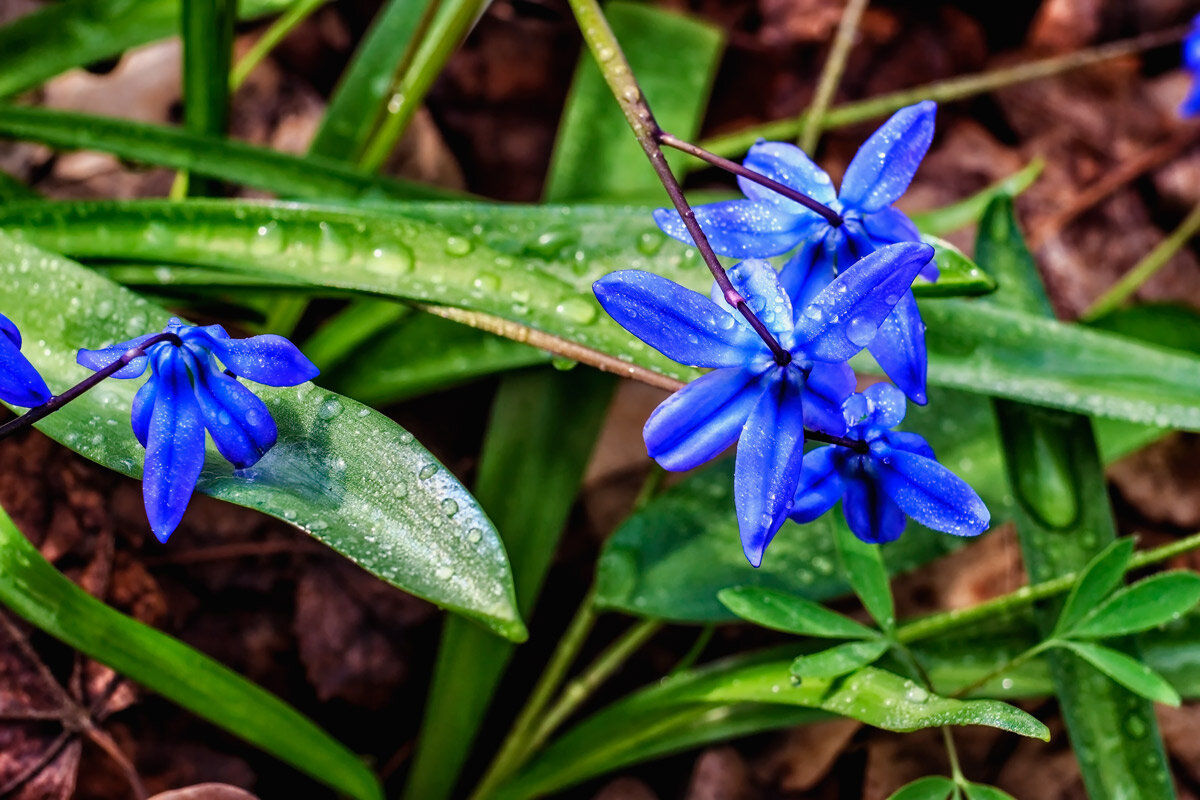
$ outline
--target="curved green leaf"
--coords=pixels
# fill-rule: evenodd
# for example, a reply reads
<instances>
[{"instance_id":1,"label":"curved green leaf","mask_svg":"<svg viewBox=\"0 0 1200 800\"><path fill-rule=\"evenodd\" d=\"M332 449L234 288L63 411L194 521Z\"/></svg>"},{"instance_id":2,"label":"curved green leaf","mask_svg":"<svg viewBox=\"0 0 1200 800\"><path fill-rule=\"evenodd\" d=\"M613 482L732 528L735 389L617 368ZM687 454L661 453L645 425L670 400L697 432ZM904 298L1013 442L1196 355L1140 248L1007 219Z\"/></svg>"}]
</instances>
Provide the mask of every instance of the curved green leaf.
<instances>
[{"instance_id":1,"label":"curved green leaf","mask_svg":"<svg viewBox=\"0 0 1200 800\"><path fill-rule=\"evenodd\" d=\"M878 546L860 540L849 528L839 507L834 513L828 515L833 523L834 542L839 564L851 587L867 611L884 632L891 634L895 632L895 608L887 569Z\"/></svg>"},{"instance_id":2,"label":"curved green leaf","mask_svg":"<svg viewBox=\"0 0 1200 800\"><path fill-rule=\"evenodd\" d=\"M383 792L377 780L358 758L299 712L268 692L183 643L122 614L83 591L54 568L20 532L5 512L0 508L0 602L33 625L236 736L268 752L340 792L362 800L382 800Z\"/></svg>"},{"instance_id":3,"label":"curved green leaf","mask_svg":"<svg viewBox=\"0 0 1200 800\"><path fill-rule=\"evenodd\" d=\"M1109 638L1150 629L1180 617L1200 602L1200 575L1191 572L1173 571L1152 576L1119 590L1088 614L1075 626L1067 631L1070 636L1076 638Z\"/></svg>"},{"instance_id":4,"label":"curved green leaf","mask_svg":"<svg viewBox=\"0 0 1200 800\"><path fill-rule=\"evenodd\" d=\"M1129 690L1150 700L1174 706L1180 705L1181 699L1177 691L1159 675L1143 663L1124 653L1097 644L1064 640L1059 645L1068 649Z\"/></svg>"},{"instance_id":5,"label":"curved green leaf","mask_svg":"<svg viewBox=\"0 0 1200 800\"><path fill-rule=\"evenodd\" d=\"M875 631L853 620L816 603L790 593L754 586L740 586L721 590L718 594L719 601L740 618L764 627L798 635L815 637L857 639L877 636Z\"/></svg>"},{"instance_id":6,"label":"curved green leaf","mask_svg":"<svg viewBox=\"0 0 1200 800\"><path fill-rule=\"evenodd\" d=\"M506 555L494 528L467 491L413 437L390 420L367 407L308 383L295 388L254 387L270 408L279 428L279 443L253 468L236 472L212 450L197 488L207 494L269 513L303 529L392 584L478 620L503 635L519 639L526 634L517 613ZM33 360L55 391L74 384L91 373L74 362L78 347L96 347L164 327L168 313L79 265L0 234L0 274L7 302L4 310L23 331ZM38 429L83 455L128 476L141 477L143 451L128 426L135 381L110 381L38 423Z\"/></svg>"},{"instance_id":7,"label":"curved green leaf","mask_svg":"<svg viewBox=\"0 0 1200 800\"><path fill-rule=\"evenodd\" d=\"M1096 610L1097 606L1122 582L1134 549L1134 540L1128 537L1112 543L1092 559L1069 594L1057 619L1052 635L1070 630L1085 616Z\"/></svg>"},{"instance_id":8,"label":"curved green leaf","mask_svg":"<svg viewBox=\"0 0 1200 800\"><path fill-rule=\"evenodd\" d=\"M184 170L231 183L255 187L290 197L315 199L346 198L443 198L454 194L431 186L375 176L318 155L296 156L235 140L205 136L184 129L96 115L39 108L0 106L0 136L41 142L61 149L100 150L135 162Z\"/></svg>"},{"instance_id":9,"label":"curved green leaf","mask_svg":"<svg viewBox=\"0 0 1200 800\"><path fill-rule=\"evenodd\" d=\"M1012 796L996 787L982 784L968 782L964 787L965 794L968 800L1016 800Z\"/></svg>"},{"instance_id":10,"label":"curved green leaf","mask_svg":"<svg viewBox=\"0 0 1200 800\"><path fill-rule=\"evenodd\" d=\"M903 786L891 795L887 800L946 800L954 789L955 783L945 776L926 776Z\"/></svg>"},{"instance_id":11,"label":"curved green leaf","mask_svg":"<svg viewBox=\"0 0 1200 800\"><path fill-rule=\"evenodd\" d=\"M889 649L889 642L880 638L849 642L812 654L796 657L791 666L791 674L796 678L807 680L839 677L874 663Z\"/></svg>"},{"instance_id":12,"label":"curved green leaf","mask_svg":"<svg viewBox=\"0 0 1200 800\"><path fill-rule=\"evenodd\" d=\"M0 28L0 97L8 97L35 86L64 71L116 56L131 48L179 33L180 0L68 0L47 5ZM293 0L240 0L239 16L244 19L275 13L289 6Z\"/></svg>"}]
</instances>

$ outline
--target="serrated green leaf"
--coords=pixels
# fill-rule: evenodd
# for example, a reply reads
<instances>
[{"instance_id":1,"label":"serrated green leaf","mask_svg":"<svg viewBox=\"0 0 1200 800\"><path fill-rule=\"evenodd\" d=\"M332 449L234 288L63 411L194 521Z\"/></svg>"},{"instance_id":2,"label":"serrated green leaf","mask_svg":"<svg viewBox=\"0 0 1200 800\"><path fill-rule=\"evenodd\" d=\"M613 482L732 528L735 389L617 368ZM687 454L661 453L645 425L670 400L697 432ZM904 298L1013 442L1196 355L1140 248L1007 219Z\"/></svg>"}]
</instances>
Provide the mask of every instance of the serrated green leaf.
<instances>
[{"instance_id":1,"label":"serrated green leaf","mask_svg":"<svg viewBox=\"0 0 1200 800\"><path fill-rule=\"evenodd\" d=\"M768 628L798 635L837 639L841 638L854 639L875 637L877 632L851 619L797 595L757 586L741 586L721 590L718 594L719 601L740 618Z\"/></svg>"},{"instance_id":2,"label":"serrated green leaf","mask_svg":"<svg viewBox=\"0 0 1200 800\"><path fill-rule=\"evenodd\" d=\"M1144 664L1128 655L1104 646L1090 643L1067 640L1062 640L1058 646L1068 649L1129 690L1150 700L1178 707L1181 701L1178 692L1160 676Z\"/></svg>"},{"instance_id":3,"label":"serrated green leaf","mask_svg":"<svg viewBox=\"0 0 1200 800\"><path fill-rule=\"evenodd\" d=\"M903 786L891 795L887 800L946 800L954 789L954 782L945 776L926 776Z\"/></svg>"},{"instance_id":4,"label":"serrated green leaf","mask_svg":"<svg viewBox=\"0 0 1200 800\"><path fill-rule=\"evenodd\" d=\"M895 630L895 612L888 573L883 562L879 546L860 541L850 530L839 508L832 516L835 548L844 575L870 615L885 632L890 633Z\"/></svg>"},{"instance_id":5,"label":"serrated green leaf","mask_svg":"<svg viewBox=\"0 0 1200 800\"><path fill-rule=\"evenodd\" d=\"M849 642L809 655L798 656L791 665L791 673L795 678L807 680L814 679L835 678L850 673L874 663L889 649L887 640L877 639Z\"/></svg>"},{"instance_id":6,"label":"serrated green leaf","mask_svg":"<svg viewBox=\"0 0 1200 800\"><path fill-rule=\"evenodd\" d=\"M377 780L358 758L308 719L283 701L187 645L122 614L89 595L56 570L17 529L4 510L0 508L0 603L38 628L236 736L260 748L335 789L361 800L382 800L383 792Z\"/></svg>"},{"instance_id":7,"label":"serrated green leaf","mask_svg":"<svg viewBox=\"0 0 1200 800\"><path fill-rule=\"evenodd\" d=\"M308 383L293 389L254 388L271 410L279 429L279 442L255 467L237 472L212 449L197 487L201 492L271 514L304 530L392 584L471 617L507 637L522 639L525 630L518 616L505 551L491 523L459 482L404 430L374 410ZM0 273L9 303L5 309L29 341L40 343L32 358L53 389L61 391L92 373L74 363L77 348L103 346L164 327L169 313L77 264L0 234ZM125 475L140 478L144 453L128 426L135 381L109 381L38 423L38 429L79 453ZM68 307L64 298L72 298L79 304Z\"/></svg>"},{"instance_id":8,"label":"serrated green leaf","mask_svg":"<svg viewBox=\"0 0 1200 800\"><path fill-rule=\"evenodd\" d=\"M1191 572L1173 571L1152 576L1119 590L1081 619L1079 623L1069 630L1069 636L1076 638L1110 638L1153 628L1180 617L1200 602L1200 575Z\"/></svg>"},{"instance_id":9,"label":"serrated green leaf","mask_svg":"<svg viewBox=\"0 0 1200 800\"><path fill-rule=\"evenodd\" d=\"M179 33L180 0L68 0L42 7L0 27L0 97L9 97L31 88L64 71L113 57L137 46ZM238 5L240 19L248 19L280 11L292 4L293 0L242 0Z\"/></svg>"},{"instance_id":10,"label":"serrated green leaf","mask_svg":"<svg viewBox=\"0 0 1200 800\"><path fill-rule=\"evenodd\" d=\"M234 140L203 136L184 129L87 114L29 107L0 106L0 137L41 142L60 149L102 151L136 162L178 169L232 183L255 187L289 197L318 199L375 197L380 198L444 198L454 193L421 184L374 176L321 156L295 156Z\"/></svg>"},{"instance_id":11,"label":"serrated green leaf","mask_svg":"<svg viewBox=\"0 0 1200 800\"><path fill-rule=\"evenodd\" d=\"M1132 538L1123 538L1112 543L1092 559L1067 597L1051 635L1056 635L1069 630L1085 616L1094 611L1103 600L1122 582L1133 552L1134 542Z\"/></svg>"}]
</instances>

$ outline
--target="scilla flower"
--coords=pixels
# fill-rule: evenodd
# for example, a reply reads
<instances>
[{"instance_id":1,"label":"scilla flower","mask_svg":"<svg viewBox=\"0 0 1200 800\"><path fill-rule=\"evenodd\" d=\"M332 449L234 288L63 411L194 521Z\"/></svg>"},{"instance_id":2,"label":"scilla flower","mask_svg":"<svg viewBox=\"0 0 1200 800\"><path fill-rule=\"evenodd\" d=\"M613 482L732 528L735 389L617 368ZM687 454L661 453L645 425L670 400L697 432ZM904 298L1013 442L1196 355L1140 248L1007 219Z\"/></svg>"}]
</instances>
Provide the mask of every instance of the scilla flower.
<instances>
[{"instance_id":1,"label":"scilla flower","mask_svg":"<svg viewBox=\"0 0 1200 800\"><path fill-rule=\"evenodd\" d=\"M594 283L595 294L606 311L623 327L668 357L685 364L715 369L672 395L655 410L643 428L648 454L668 470L686 470L706 462L738 440L735 470L735 498L744 553L753 566L758 566L768 543L785 520L800 476L805 424L836 435L846 428L839 409L843 399L853 391L855 377L845 362L863 348L934 252L925 244L907 243L888 246L855 263L802 307L795 310L773 267L766 260L745 260L728 273L732 283L791 358L783 365L744 319L721 298L714 300L646 271L615 272Z\"/></svg>"},{"instance_id":2,"label":"scilla flower","mask_svg":"<svg viewBox=\"0 0 1200 800\"><path fill-rule=\"evenodd\" d=\"M986 507L971 487L935 460L934 452L925 439L915 433L890 430L904 419L906 398L891 384L880 383L848 398L842 406L847 426L846 438L866 443L866 453L840 446L825 446L806 454L790 517L801 524L816 519L842 500L846 522L858 538L871 543L887 543L900 537L910 517L929 528L960 536L973 536L985 531L991 518Z\"/></svg>"},{"instance_id":3,"label":"scilla flower","mask_svg":"<svg viewBox=\"0 0 1200 800\"><path fill-rule=\"evenodd\" d=\"M1200 114L1200 14L1193 19L1192 27L1184 42L1184 65L1191 74L1193 79L1193 86L1188 96L1181 107L1180 112L1183 116L1194 116Z\"/></svg>"},{"instance_id":4,"label":"scilla flower","mask_svg":"<svg viewBox=\"0 0 1200 800\"><path fill-rule=\"evenodd\" d=\"M726 256L767 258L800 248L783 268L780 278L796 306L803 303L798 293L811 274L829 278L878 248L896 242L919 241L919 233L909 218L891 206L907 189L933 138L936 104L928 101L899 110L862 145L845 173L839 193L835 192L831 178L794 144L761 141L749 150L744 166L811 197L837 212L844 222L835 226L818 214L764 186L739 176L738 182L746 198L696 207L695 214L715 251ZM899 297L894 311L867 347L880 366L914 402L926 403L926 355L923 325L912 293L906 289ZM691 239L675 210L657 209L654 218L665 233L690 245ZM933 282L939 275L932 260L921 274Z\"/></svg>"},{"instance_id":5,"label":"scilla flower","mask_svg":"<svg viewBox=\"0 0 1200 800\"><path fill-rule=\"evenodd\" d=\"M275 423L263 401L237 380L237 376L270 386L293 386L316 377L318 370L291 342L275 334L232 340L221 326L195 327L173 318L164 330L179 339L155 343L112 377L128 379L141 376L149 366L150 377L137 393L132 406L132 432L146 449L143 481L144 501L151 527L158 539L164 543L180 522L201 473L205 458L205 432L207 428L218 451L237 468L246 468L257 462L275 443L278 434ZM80 350L77 362L97 371L119 360L124 353L155 336L151 334L98 350Z\"/></svg>"},{"instance_id":6,"label":"scilla flower","mask_svg":"<svg viewBox=\"0 0 1200 800\"><path fill-rule=\"evenodd\" d=\"M17 326L0 313L0 400L16 406L29 408L40 405L50 400L52 395L43 378L21 352L22 338Z\"/></svg>"}]
</instances>

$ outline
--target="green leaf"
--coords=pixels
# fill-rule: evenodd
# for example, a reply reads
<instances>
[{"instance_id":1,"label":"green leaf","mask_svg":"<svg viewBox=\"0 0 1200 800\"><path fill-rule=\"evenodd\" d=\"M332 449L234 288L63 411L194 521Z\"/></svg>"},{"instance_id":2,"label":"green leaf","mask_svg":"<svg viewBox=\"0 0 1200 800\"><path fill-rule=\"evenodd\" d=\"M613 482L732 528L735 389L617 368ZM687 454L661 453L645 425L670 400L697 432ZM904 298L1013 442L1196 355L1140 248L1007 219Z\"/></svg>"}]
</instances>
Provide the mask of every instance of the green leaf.
<instances>
[{"instance_id":1,"label":"green leaf","mask_svg":"<svg viewBox=\"0 0 1200 800\"><path fill-rule=\"evenodd\" d=\"M72 68L111 58L140 45L177 34L180 20L180 0L69 0L44 6L0 28L0 97L9 97L36 86L50 78ZM238 7L240 18L247 19L277 12L287 8L294 0L242 0Z\"/></svg>"},{"instance_id":2,"label":"green leaf","mask_svg":"<svg viewBox=\"0 0 1200 800\"><path fill-rule=\"evenodd\" d=\"M940 279L937 283L923 285L923 297L941 297L985 294L995 290L996 284L992 278L979 269L975 262L952 243L931 235L923 234L920 240L934 247L936 261L939 271L944 270L956 278L943 286ZM964 291L964 286L971 286L970 291Z\"/></svg>"},{"instance_id":3,"label":"green leaf","mask_svg":"<svg viewBox=\"0 0 1200 800\"><path fill-rule=\"evenodd\" d=\"M504 549L490 522L459 482L404 430L374 410L310 384L294 388L254 387L271 410L279 429L279 442L256 466L237 472L212 449L198 485L199 491L276 516L301 528L392 584L477 620L514 640L523 637ZM0 234L0 274L9 304L5 309L30 342L44 343L33 358L52 388L61 391L92 373L75 363L77 347L96 347L162 328L170 314L78 265ZM108 381L39 423L38 429L77 452L127 476L140 477L144 452L128 427L136 381Z\"/></svg>"},{"instance_id":4,"label":"green leaf","mask_svg":"<svg viewBox=\"0 0 1200 800\"><path fill-rule=\"evenodd\" d=\"M835 678L868 666L878 660L888 649L890 645L886 640L876 638L869 640L848 642L810 655L798 656L791 665L791 674L796 678L806 680L812 679Z\"/></svg>"},{"instance_id":5,"label":"green leaf","mask_svg":"<svg viewBox=\"0 0 1200 800\"><path fill-rule=\"evenodd\" d=\"M1075 638L1110 638L1153 628L1180 617L1200 602L1200 575L1191 572L1173 571L1152 576L1117 591L1102 604L1090 611L1068 634Z\"/></svg>"},{"instance_id":6,"label":"green leaf","mask_svg":"<svg viewBox=\"0 0 1200 800\"><path fill-rule=\"evenodd\" d=\"M1121 584L1133 553L1134 543L1133 538L1124 538L1113 542L1092 559L1069 594L1052 631L1053 636L1072 629L1082 618L1091 612L1117 587Z\"/></svg>"},{"instance_id":7,"label":"green leaf","mask_svg":"<svg viewBox=\"0 0 1200 800\"><path fill-rule=\"evenodd\" d=\"M889 796L888 800L946 800L954 789L955 783L950 779L943 776L927 776L905 785Z\"/></svg>"},{"instance_id":8,"label":"green leaf","mask_svg":"<svg viewBox=\"0 0 1200 800\"><path fill-rule=\"evenodd\" d=\"M1116 537L1094 433L1087 417L1035 407L1015 401L995 401L1010 482L1017 504L1015 519L1028 578L1035 583L1083 569ZM1171 798L1170 777L1152 706L1087 663L1055 650L1044 654L1089 796ZM1009 309L1001 313L1023 313L1042 324L1055 325L1039 277L1009 205L994 212L1005 218L981 226L977 254L1002 287L988 300ZM1093 368L1081 356L1076 364L1064 365L1058 358L1073 351L1065 342L1055 341L1043 363L1074 378L1077 365L1087 372ZM1044 636L1054 627L1058 609L1049 603L1037 613L1037 626ZM1129 378L1119 360L1110 364L1105 382L1122 383ZM1118 359L1151 357L1131 341ZM1071 335L1094 332L1062 325Z\"/></svg>"},{"instance_id":9,"label":"green leaf","mask_svg":"<svg viewBox=\"0 0 1200 800\"><path fill-rule=\"evenodd\" d=\"M664 203L667 196L593 60L585 52L572 84L546 188L546 196L556 201L598 198ZM724 43L718 28L652 7L623 2L609 2L604 12L633 68L643 94L657 115L665 104L673 105L674 119L661 121L664 128L686 138L698 129L706 104L680 102L688 99L708 97ZM677 168L687 156L678 152L667 153L668 163ZM665 42L678 42L685 46L661 46Z\"/></svg>"},{"instance_id":10,"label":"green leaf","mask_svg":"<svg viewBox=\"0 0 1200 800\"><path fill-rule=\"evenodd\" d=\"M845 616L796 595L771 589L755 586L740 586L721 590L718 594L719 601L740 618L767 628L805 636L854 639L875 637L877 632Z\"/></svg>"},{"instance_id":11,"label":"green leaf","mask_svg":"<svg viewBox=\"0 0 1200 800\"><path fill-rule=\"evenodd\" d=\"M1115 310L1104 316L1088 321L1089 326L1154 344L1166 348L1200 354L1200 314L1194 309L1185 306L1163 303L1149 303Z\"/></svg>"},{"instance_id":12,"label":"green leaf","mask_svg":"<svg viewBox=\"0 0 1200 800\"><path fill-rule=\"evenodd\" d=\"M907 731L942 725L986 725L1027 736L1048 739L1049 732L1040 722L1016 708L996 701L961 701L939 697L894 674L868 667L846 677L833 680L806 680L797 686L789 679L789 659L776 652L743 655L672 676L604 708L567 731L495 795L500 800L521 800L550 793L599 773L613 765L637 762L637 747L647 747L659 736L654 727L661 725L669 736L686 724L694 728L707 719L718 725L749 703L779 705L846 716L889 730ZM763 719L753 707L745 712L757 725L738 729L730 733L746 733L773 727L777 720ZM628 736L636 740L629 748L621 741Z\"/></svg>"},{"instance_id":13,"label":"green leaf","mask_svg":"<svg viewBox=\"0 0 1200 800\"><path fill-rule=\"evenodd\" d=\"M842 572L870 615L887 634L895 631L895 612L888 574L882 559L879 546L860 541L850 530L839 508L834 514L834 542Z\"/></svg>"},{"instance_id":14,"label":"green leaf","mask_svg":"<svg viewBox=\"0 0 1200 800\"><path fill-rule=\"evenodd\" d=\"M1011 795L993 786L969 782L964 785L964 789L968 800L1016 800Z\"/></svg>"},{"instance_id":15,"label":"green leaf","mask_svg":"<svg viewBox=\"0 0 1200 800\"><path fill-rule=\"evenodd\" d=\"M967 198L939 208L908 214L922 233L938 236L945 235L980 221L989 205L999 196L1015 197L1031 185L1044 169L1045 163L1041 158L1035 158L1021 170L989 186Z\"/></svg>"},{"instance_id":16,"label":"green leaf","mask_svg":"<svg viewBox=\"0 0 1200 800\"><path fill-rule=\"evenodd\" d=\"M421 23L431 5L431 0L388 0L380 10L364 36L332 96L320 126L309 148L310 155L329 157L351 163L357 162L392 92L393 77L412 48Z\"/></svg>"},{"instance_id":17,"label":"green leaf","mask_svg":"<svg viewBox=\"0 0 1200 800\"><path fill-rule=\"evenodd\" d=\"M361 800L382 800L383 792L377 780L355 755L282 700L183 643L118 612L89 595L56 570L18 530L4 511L0 508L0 602L38 628L241 739L255 745L336 790Z\"/></svg>"},{"instance_id":18,"label":"green leaf","mask_svg":"<svg viewBox=\"0 0 1200 800\"><path fill-rule=\"evenodd\" d=\"M183 42L183 93L185 126L194 133L204 136L223 137L227 131L230 111L230 92L229 75L232 59L233 32L237 9L236 0L182 0L181 34ZM218 186L211 182L185 178L188 182L188 195L197 196L217 194Z\"/></svg>"},{"instance_id":19,"label":"green leaf","mask_svg":"<svg viewBox=\"0 0 1200 800\"><path fill-rule=\"evenodd\" d=\"M93 150L110 153L135 162L178 169L232 183L255 187L290 197L315 199L370 198L443 198L453 194L445 190L405 181L373 176L325 157L288 155L270 149L233 140L200 135L184 129L87 114L39 108L0 106L0 136L39 142L61 149Z\"/></svg>"},{"instance_id":20,"label":"green leaf","mask_svg":"<svg viewBox=\"0 0 1200 800\"><path fill-rule=\"evenodd\" d=\"M8 173L0 170L0 202L19 202L39 199L39 194L24 183Z\"/></svg>"},{"instance_id":21,"label":"green leaf","mask_svg":"<svg viewBox=\"0 0 1200 800\"><path fill-rule=\"evenodd\" d=\"M1129 690L1150 700L1178 707L1181 701L1178 692L1160 676L1141 662L1121 652L1097 644L1066 640L1062 640L1060 646L1068 649Z\"/></svg>"}]
</instances>

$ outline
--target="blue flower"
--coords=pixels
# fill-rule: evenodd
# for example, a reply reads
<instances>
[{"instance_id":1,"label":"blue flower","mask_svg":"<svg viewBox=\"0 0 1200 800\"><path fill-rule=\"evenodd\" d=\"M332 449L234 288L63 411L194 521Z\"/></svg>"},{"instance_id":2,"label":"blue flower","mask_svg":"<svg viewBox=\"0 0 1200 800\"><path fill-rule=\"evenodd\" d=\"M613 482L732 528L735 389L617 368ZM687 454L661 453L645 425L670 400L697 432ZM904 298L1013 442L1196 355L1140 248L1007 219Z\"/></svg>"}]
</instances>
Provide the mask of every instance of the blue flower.
<instances>
[{"instance_id":1,"label":"blue flower","mask_svg":"<svg viewBox=\"0 0 1200 800\"><path fill-rule=\"evenodd\" d=\"M1192 28L1184 42L1184 65L1191 73L1194 81L1191 91L1181 107L1180 112L1183 116L1194 116L1200 114L1200 14L1193 19Z\"/></svg>"},{"instance_id":2,"label":"blue flower","mask_svg":"<svg viewBox=\"0 0 1200 800\"><path fill-rule=\"evenodd\" d=\"M715 291L716 298L707 297L643 270L611 273L594 284L595 294L606 311L626 329L674 361L713 369L664 401L646 421L644 437L649 455L669 470L688 470L709 460L740 439L735 464L735 500L744 552L752 565L758 566L768 543L785 520L800 476L805 425L836 435L846 428L839 406L854 389L855 377L845 362L863 348L934 252L927 244L901 243L880 249L846 270L803 306L795 308L770 263L759 259L745 260L728 273L738 292L792 358L782 367L744 318Z\"/></svg>"},{"instance_id":3,"label":"blue flower","mask_svg":"<svg viewBox=\"0 0 1200 800\"><path fill-rule=\"evenodd\" d=\"M906 516L932 529L960 536L975 536L987 529L991 516L982 501L969 485L935 460L934 451L919 434L890 430L904 420L905 398L892 384L880 383L848 398L843 405L848 439L867 443L867 452L861 453L843 446L824 446L806 454L790 517L801 524L818 518L842 499L845 518L854 535L868 543L886 543L899 538L907 523Z\"/></svg>"},{"instance_id":4,"label":"blue flower","mask_svg":"<svg viewBox=\"0 0 1200 800\"><path fill-rule=\"evenodd\" d=\"M840 214L844 223L833 227L825 218L770 189L740 176L737 182L747 198L699 206L694 211L715 252L734 257L766 258L799 249L781 271L781 279L796 306L804 305L798 289L823 275L827 281L862 257L887 244L919 240L919 233L909 218L891 205L906 191L933 138L936 104L927 101L899 110L864 143L848 167L839 192L835 192L831 178L797 146L778 142L761 142L750 149L743 166L816 199ZM893 313L867 348L880 366L914 402L925 404L926 360L923 325L912 293L905 289ZM687 244L693 242L675 210L657 209L654 218L665 233ZM921 275L932 282L938 278L937 265L931 261Z\"/></svg>"},{"instance_id":5,"label":"blue flower","mask_svg":"<svg viewBox=\"0 0 1200 800\"><path fill-rule=\"evenodd\" d=\"M112 375L127 380L141 376L149 366L150 377L135 394L131 418L134 435L146 450L143 481L144 500L151 528L164 543L180 522L201 473L205 458L205 432L207 428L218 451L239 470L253 465L275 444L278 430L264 402L237 380L237 376L270 386L293 386L314 378L319 371L291 342L277 335L262 335L239 340L231 339L222 326L192 327L172 318L163 332L175 334L180 342L162 341L149 346L146 352ZM126 351L139 346L156 334L150 334L97 350L80 350L77 360L81 365L97 371L118 361Z\"/></svg>"},{"instance_id":6,"label":"blue flower","mask_svg":"<svg viewBox=\"0 0 1200 800\"><path fill-rule=\"evenodd\" d=\"M8 318L0 313L0 400L16 406L29 408L40 405L50 400L52 395L43 378L21 352L22 338L17 326Z\"/></svg>"}]
</instances>

